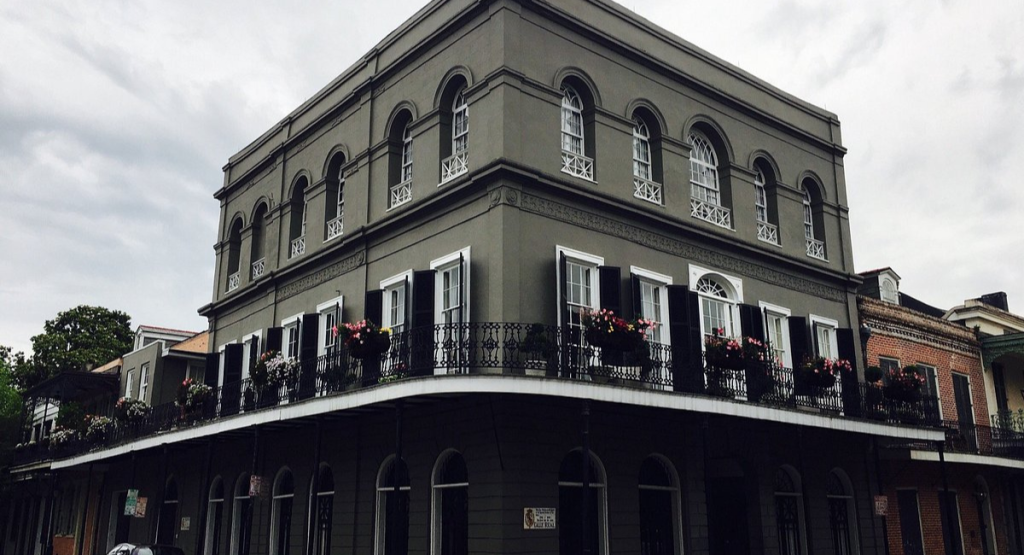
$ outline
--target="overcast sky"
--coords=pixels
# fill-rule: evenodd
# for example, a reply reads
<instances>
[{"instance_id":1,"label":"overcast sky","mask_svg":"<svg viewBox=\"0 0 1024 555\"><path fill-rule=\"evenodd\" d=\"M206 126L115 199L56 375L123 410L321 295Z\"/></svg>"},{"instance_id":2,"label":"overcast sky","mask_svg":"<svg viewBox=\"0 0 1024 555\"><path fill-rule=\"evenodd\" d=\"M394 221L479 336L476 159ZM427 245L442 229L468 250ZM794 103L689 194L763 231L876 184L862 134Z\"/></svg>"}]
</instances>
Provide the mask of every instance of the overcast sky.
<instances>
[{"instance_id":1,"label":"overcast sky","mask_svg":"<svg viewBox=\"0 0 1024 555\"><path fill-rule=\"evenodd\" d=\"M267 2L223 1L0 2L0 342L28 352L31 338L58 312L83 303L124 310L134 322L197 330L207 327L195 311L211 299L218 205L211 195L222 183L222 167L227 159L344 70L427 0ZM1024 4L1021 0L966 0L750 1L635 0L625 5L712 53L797 96L837 113L842 123L846 173L857 271L890 265L903 277L902 290L945 308L988 291L1007 291L1011 307L1024 314L1024 184L1014 164L1024 162Z\"/></svg>"}]
</instances>

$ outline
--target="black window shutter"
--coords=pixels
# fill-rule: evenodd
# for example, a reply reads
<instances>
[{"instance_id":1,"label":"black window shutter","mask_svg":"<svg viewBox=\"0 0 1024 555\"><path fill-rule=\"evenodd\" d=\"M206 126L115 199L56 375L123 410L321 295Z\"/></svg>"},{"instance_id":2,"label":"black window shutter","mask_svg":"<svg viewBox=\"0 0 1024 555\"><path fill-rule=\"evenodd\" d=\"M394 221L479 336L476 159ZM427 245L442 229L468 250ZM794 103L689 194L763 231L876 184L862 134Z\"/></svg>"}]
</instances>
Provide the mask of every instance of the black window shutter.
<instances>
[{"instance_id":1,"label":"black window shutter","mask_svg":"<svg viewBox=\"0 0 1024 555\"><path fill-rule=\"evenodd\" d=\"M856 336L853 329L847 328L838 328L836 332L837 349L839 358L849 360L853 371L842 373L840 377L842 385L842 398L845 414L852 416L860 416L860 395L858 383L858 368L856 356Z\"/></svg>"},{"instance_id":2,"label":"black window shutter","mask_svg":"<svg viewBox=\"0 0 1024 555\"><path fill-rule=\"evenodd\" d=\"M203 383L212 388L216 389L218 385L220 354L216 352L206 354L206 362L204 372L204 378Z\"/></svg>"},{"instance_id":3,"label":"black window shutter","mask_svg":"<svg viewBox=\"0 0 1024 555\"><path fill-rule=\"evenodd\" d=\"M417 375L431 372L433 367L434 345L435 279L435 270L414 271L412 288L413 292L412 329L410 333L411 361L412 372ZM444 330L445 338L450 330Z\"/></svg>"},{"instance_id":4,"label":"black window shutter","mask_svg":"<svg viewBox=\"0 0 1024 555\"><path fill-rule=\"evenodd\" d=\"M365 292L364 313L364 318L380 326L383 321L383 290L373 290Z\"/></svg>"},{"instance_id":5,"label":"black window shutter","mask_svg":"<svg viewBox=\"0 0 1024 555\"><path fill-rule=\"evenodd\" d=\"M805 317L797 317L789 316L788 321L789 325L792 359L794 366L798 366L809 353L809 343L807 321Z\"/></svg>"},{"instance_id":6,"label":"black window shutter","mask_svg":"<svg viewBox=\"0 0 1024 555\"><path fill-rule=\"evenodd\" d=\"M307 313L302 316L300 332L299 356L301 361L312 361L317 357L318 347L317 343L320 324L320 314L316 313Z\"/></svg>"},{"instance_id":7,"label":"black window shutter","mask_svg":"<svg viewBox=\"0 0 1024 555\"><path fill-rule=\"evenodd\" d=\"M678 391L698 392L703 391L703 373L699 308L699 299L696 293L681 285L667 285L669 314L669 331L672 347L672 372L673 390Z\"/></svg>"},{"instance_id":8,"label":"black window shutter","mask_svg":"<svg viewBox=\"0 0 1024 555\"><path fill-rule=\"evenodd\" d=\"M740 304L739 310L742 335L754 338L763 342L765 338L764 321L760 307L754 305Z\"/></svg>"},{"instance_id":9,"label":"black window shutter","mask_svg":"<svg viewBox=\"0 0 1024 555\"><path fill-rule=\"evenodd\" d=\"M279 352L282 351L283 337L283 327L272 327L267 330L267 335L264 343L265 347L264 352L275 351Z\"/></svg>"},{"instance_id":10,"label":"black window shutter","mask_svg":"<svg viewBox=\"0 0 1024 555\"><path fill-rule=\"evenodd\" d=\"M559 316L562 325L566 327L569 323L568 292L568 288L567 259L564 253L560 253L558 262L559 266L559 274L561 282L558 284L560 293L559 304Z\"/></svg>"},{"instance_id":11,"label":"black window shutter","mask_svg":"<svg viewBox=\"0 0 1024 555\"><path fill-rule=\"evenodd\" d=\"M819 343L819 324L815 323L812 323L811 328L811 337L809 343L809 347L812 347L812 354L819 356L824 356L830 353L821 353L821 347Z\"/></svg>"},{"instance_id":12,"label":"black window shutter","mask_svg":"<svg viewBox=\"0 0 1024 555\"><path fill-rule=\"evenodd\" d=\"M600 290L600 307L610 311L622 317L621 288L621 271L620 267L604 266L598 267Z\"/></svg>"},{"instance_id":13,"label":"black window shutter","mask_svg":"<svg viewBox=\"0 0 1024 555\"><path fill-rule=\"evenodd\" d=\"M633 315L635 319L643 318L641 283L640 278L634 274L630 274L631 296ZM655 319L657 319L658 315L655 315Z\"/></svg>"},{"instance_id":14,"label":"black window shutter","mask_svg":"<svg viewBox=\"0 0 1024 555\"><path fill-rule=\"evenodd\" d=\"M232 384L241 380L243 351L243 345L237 343L233 343L225 346L224 365L224 385Z\"/></svg>"},{"instance_id":15,"label":"black window shutter","mask_svg":"<svg viewBox=\"0 0 1024 555\"><path fill-rule=\"evenodd\" d=\"M252 337L249 345L248 368L248 375L251 376L253 368L255 367L260 355L260 341L258 337Z\"/></svg>"}]
</instances>

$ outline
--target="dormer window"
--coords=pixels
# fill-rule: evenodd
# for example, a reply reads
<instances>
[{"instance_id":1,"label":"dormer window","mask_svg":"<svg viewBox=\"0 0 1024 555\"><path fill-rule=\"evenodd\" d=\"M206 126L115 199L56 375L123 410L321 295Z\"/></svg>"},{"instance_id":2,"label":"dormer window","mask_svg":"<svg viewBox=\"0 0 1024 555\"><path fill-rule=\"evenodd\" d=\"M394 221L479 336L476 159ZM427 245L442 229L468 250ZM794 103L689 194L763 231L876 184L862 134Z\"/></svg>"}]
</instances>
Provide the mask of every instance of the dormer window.
<instances>
[{"instance_id":1,"label":"dormer window","mask_svg":"<svg viewBox=\"0 0 1024 555\"><path fill-rule=\"evenodd\" d=\"M880 297L883 301L896 304L899 304L898 290L894 281L888 278L880 278Z\"/></svg>"}]
</instances>

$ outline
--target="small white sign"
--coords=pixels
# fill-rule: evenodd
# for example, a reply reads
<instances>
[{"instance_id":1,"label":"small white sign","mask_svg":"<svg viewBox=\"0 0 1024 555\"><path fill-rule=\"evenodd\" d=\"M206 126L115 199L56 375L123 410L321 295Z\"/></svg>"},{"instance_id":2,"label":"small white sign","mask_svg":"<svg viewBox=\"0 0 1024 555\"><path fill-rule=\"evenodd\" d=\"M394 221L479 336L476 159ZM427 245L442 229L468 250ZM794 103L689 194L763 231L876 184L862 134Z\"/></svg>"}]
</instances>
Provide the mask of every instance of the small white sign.
<instances>
[{"instance_id":1,"label":"small white sign","mask_svg":"<svg viewBox=\"0 0 1024 555\"><path fill-rule=\"evenodd\" d=\"M129 489L126 494L126 498L123 515L126 516L134 516L136 512L136 508L138 496L138 489Z\"/></svg>"},{"instance_id":2,"label":"small white sign","mask_svg":"<svg viewBox=\"0 0 1024 555\"><path fill-rule=\"evenodd\" d=\"M259 497L261 493L262 485L262 477L257 475L250 476L249 495L251 497Z\"/></svg>"},{"instance_id":3,"label":"small white sign","mask_svg":"<svg viewBox=\"0 0 1024 555\"><path fill-rule=\"evenodd\" d=\"M147 508L148 498L144 497L139 497L136 504L134 517L139 518L145 518L146 508Z\"/></svg>"},{"instance_id":4,"label":"small white sign","mask_svg":"<svg viewBox=\"0 0 1024 555\"><path fill-rule=\"evenodd\" d=\"M888 508L888 497L884 495L875 495L874 498L874 512L875 516L886 516Z\"/></svg>"},{"instance_id":5,"label":"small white sign","mask_svg":"<svg viewBox=\"0 0 1024 555\"><path fill-rule=\"evenodd\" d=\"M556 508L524 508L523 525L525 530L551 530L556 528Z\"/></svg>"},{"instance_id":6,"label":"small white sign","mask_svg":"<svg viewBox=\"0 0 1024 555\"><path fill-rule=\"evenodd\" d=\"M180 530L182 531L186 531L190 530L190 517L182 517Z\"/></svg>"}]
</instances>

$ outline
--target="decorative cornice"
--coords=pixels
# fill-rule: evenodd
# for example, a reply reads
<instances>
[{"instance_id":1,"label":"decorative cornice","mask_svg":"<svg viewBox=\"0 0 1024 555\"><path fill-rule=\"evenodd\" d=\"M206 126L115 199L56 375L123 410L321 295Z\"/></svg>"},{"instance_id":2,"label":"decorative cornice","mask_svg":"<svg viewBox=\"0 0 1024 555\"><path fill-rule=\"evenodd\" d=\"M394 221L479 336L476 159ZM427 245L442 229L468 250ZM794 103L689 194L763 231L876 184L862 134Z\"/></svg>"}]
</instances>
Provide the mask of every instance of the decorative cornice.
<instances>
[{"instance_id":1,"label":"decorative cornice","mask_svg":"<svg viewBox=\"0 0 1024 555\"><path fill-rule=\"evenodd\" d=\"M353 270L365 263L365 252L361 251L353 255L329 266L286 285L282 287L279 291L277 299L279 301L292 297L314 287Z\"/></svg>"},{"instance_id":2,"label":"decorative cornice","mask_svg":"<svg viewBox=\"0 0 1024 555\"><path fill-rule=\"evenodd\" d=\"M634 243L726 271L743 275L778 286L840 303L846 299L847 291L801 278L724 254L702 248L692 244L651 232L645 229L530 194L521 193L521 206L523 210L624 239Z\"/></svg>"}]
</instances>

